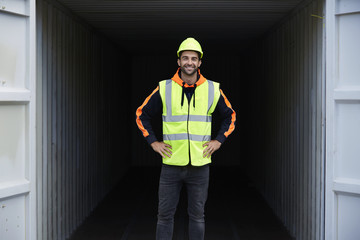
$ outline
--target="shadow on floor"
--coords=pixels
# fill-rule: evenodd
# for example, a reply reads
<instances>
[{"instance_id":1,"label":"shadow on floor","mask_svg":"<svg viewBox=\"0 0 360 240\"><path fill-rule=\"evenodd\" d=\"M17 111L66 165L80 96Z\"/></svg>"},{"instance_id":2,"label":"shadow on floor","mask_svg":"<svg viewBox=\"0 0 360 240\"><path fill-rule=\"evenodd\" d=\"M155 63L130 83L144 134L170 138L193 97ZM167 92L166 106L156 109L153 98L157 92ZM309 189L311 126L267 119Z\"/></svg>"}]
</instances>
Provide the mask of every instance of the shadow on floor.
<instances>
[{"instance_id":1,"label":"shadow on floor","mask_svg":"<svg viewBox=\"0 0 360 240\"><path fill-rule=\"evenodd\" d=\"M211 167L209 195L206 207L206 240L293 240L267 205L239 169L233 167L229 168L223 167ZM131 168L124 178L73 234L69 240L144 240L155 239L157 204L157 190L160 171L159 167ZM187 240L187 207L185 191L183 190L175 218L174 240Z\"/></svg>"}]
</instances>

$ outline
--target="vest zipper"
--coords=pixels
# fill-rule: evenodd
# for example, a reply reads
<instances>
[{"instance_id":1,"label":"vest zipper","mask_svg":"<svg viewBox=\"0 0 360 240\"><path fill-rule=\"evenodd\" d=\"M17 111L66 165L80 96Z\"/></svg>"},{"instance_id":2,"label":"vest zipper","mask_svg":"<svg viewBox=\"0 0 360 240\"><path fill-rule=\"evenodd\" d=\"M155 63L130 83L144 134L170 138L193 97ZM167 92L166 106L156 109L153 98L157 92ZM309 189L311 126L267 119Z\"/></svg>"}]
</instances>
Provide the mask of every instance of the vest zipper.
<instances>
[{"instance_id":1,"label":"vest zipper","mask_svg":"<svg viewBox=\"0 0 360 240\"><path fill-rule=\"evenodd\" d=\"M187 163L191 165L191 160L190 145L190 140L189 125L189 120L190 110L190 106L191 98L189 102L188 100L188 109L187 124L187 130L188 138L189 154L189 163Z\"/></svg>"}]
</instances>

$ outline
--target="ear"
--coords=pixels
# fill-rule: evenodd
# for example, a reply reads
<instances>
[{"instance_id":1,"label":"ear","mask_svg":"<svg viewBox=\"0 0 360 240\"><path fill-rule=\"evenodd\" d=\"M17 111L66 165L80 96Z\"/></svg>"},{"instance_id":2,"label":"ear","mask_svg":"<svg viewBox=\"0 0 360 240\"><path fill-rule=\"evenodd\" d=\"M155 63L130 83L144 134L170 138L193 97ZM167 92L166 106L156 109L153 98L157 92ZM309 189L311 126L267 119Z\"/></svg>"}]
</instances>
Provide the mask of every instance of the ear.
<instances>
[{"instance_id":1,"label":"ear","mask_svg":"<svg viewBox=\"0 0 360 240\"><path fill-rule=\"evenodd\" d=\"M180 59L178 59L177 61L179 68L181 66L180 63Z\"/></svg>"},{"instance_id":2,"label":"ear","mask_svg":"<svg viewBox=\"0 0 360 240\"><path fill-rule=\"evenodd\" d=\"M200 67L202 63L201 59L200 61L199 59L198 67Z\"/></svg>"}]
</instances>

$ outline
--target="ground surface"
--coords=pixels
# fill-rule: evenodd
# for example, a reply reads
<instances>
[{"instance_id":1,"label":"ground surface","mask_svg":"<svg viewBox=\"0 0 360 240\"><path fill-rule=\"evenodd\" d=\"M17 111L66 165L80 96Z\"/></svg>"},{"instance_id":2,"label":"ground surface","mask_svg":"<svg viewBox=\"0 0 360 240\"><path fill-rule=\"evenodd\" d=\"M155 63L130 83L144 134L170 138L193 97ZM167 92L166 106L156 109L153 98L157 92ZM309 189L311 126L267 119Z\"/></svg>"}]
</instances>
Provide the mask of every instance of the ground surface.
<instances>
[{"instance_id":1,"label":"ground surface","mask_svg":"<svg viewBox=\"0 0 360 240\"><path fill-rule=\"evenodd\" d=\"M206 209L206 240L288 240L292 239L264 201L238 168L212 167L208 199ZM160 168L131 168L127 174L119 184L72 235L70 240L145 240L155 239L157 204L157 192ZM174 240L188 240L187 231L186 194L183 190L175 220Z\"/></svg>"}]
</instances>

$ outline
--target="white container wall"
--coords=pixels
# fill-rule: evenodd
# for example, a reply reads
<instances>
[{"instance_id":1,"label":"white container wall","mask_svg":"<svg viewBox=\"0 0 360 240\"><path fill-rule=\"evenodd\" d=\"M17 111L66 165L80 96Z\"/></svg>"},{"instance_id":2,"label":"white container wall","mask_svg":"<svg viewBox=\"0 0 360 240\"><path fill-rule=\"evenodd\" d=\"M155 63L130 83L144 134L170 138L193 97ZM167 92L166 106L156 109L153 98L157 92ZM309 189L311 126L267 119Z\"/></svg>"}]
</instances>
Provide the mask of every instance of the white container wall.
<instances>
[{"instance_id":1,"label":"white container wall","mask_svg":"<svg viewBox=\"0 0 360 240\"><path fill-rule=\"evenodd\" d=\"M35 122L36 106L35 47L35 35L36 31L35 24L35 0L24 0L22 1L0 1L0 240L11 239L23 240L27 239L36 240L36 145Z\"/></svg>"},{"instance_id":2,"label":"white container wall","mask_svg":"<svg viewBox=\"0 0 360 240\"><path fill-rule=\"evenodd\" d=\"M324 174L324 108L324 95L323 40L324 26L322 1L313 1L296 10L283 22L254 44L250 57L252 66L251 71L252 80L248 87L255 90L253 99L251 116L255 116L250 124L253 136L251 140L252 152L248 165L252 178L268 203L293 236L298 240L314 240L323 239L324 233L324 190L323 186Z\"/></svg>"},{"instance_id":3,"label":"white container wall","mask_svg":"<svg viewBox=\"0 0 360 240\"><path fill-rule=\"evenodd\" d=\"M126 66L126 62L122 62L124 58L114 44L99 34L73 14L54 1L37 1L38 30L38 97L39 104L38 117L39 127L38 146L38 223L38 240L65 239L76 229L118 181L128 167L128 158L127 154L129 148L121 137L128 135L126 128L119 129L129 121L128 116L124 114L128 108L125 99L127 93L119 94L119 87L126 79L126 74L120 75L121 68ZM117 104L121 102L125 102L121 107Z\"/></svg>"},{"instance_id":4,"label":"white container wall","mask_svg":"<svg viewBox=\"0 0 360 240\"><path fill-rule=\"evenodd\" d=\"M326 7L326 74L327 80L326 111L327 115L326 133L327 137L326 146L326 214L325 239L328 240L342 239L351 240L359 239L360 233L359 223L360 219L360 163L359 159L360 151L360 74L359 62L360 50L359 44L360 40L360 1L344 0L328 0Z\"/></svg>"}]
</instances>

